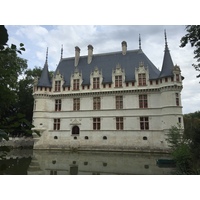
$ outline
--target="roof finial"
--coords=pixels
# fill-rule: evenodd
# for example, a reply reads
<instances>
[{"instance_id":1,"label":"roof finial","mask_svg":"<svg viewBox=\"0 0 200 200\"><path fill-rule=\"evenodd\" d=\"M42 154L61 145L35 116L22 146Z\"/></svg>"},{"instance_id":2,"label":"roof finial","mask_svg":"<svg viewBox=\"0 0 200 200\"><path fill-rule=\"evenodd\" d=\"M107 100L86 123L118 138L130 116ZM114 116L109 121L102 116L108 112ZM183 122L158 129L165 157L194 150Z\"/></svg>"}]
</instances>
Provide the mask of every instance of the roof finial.
<instances>
[{"instance_id":1,"label":"roof finial","mask_svg":"<svg viewBox=\"0 0 200 200\"><path fill-rule=\"evenodd\" d=\"M62 44L61 51L61 61L63 57L63 46Z\"/></svg>"},{"instance_id":2,"label":"roof finial","mask_svg":"<svg viewBox=\"0 0 200 200\"><path fill-rule=\"evenodd\" d=\"M141 38L139 33L139 49L141 49Z\"/></svg>"},{"instance_id":3,"label":"roof finial","mask_svg":"<svg viewBox=\"0 0 200 200\"><path fill-rule=\"evenodd\" d=\"M47 46L46 57L46 64L48 61L48 48Z\"/></svg>"},{"instance_id":4,"label":"roof finial","mask_svg":"<svg viewBox=\"0 0 200 200\"><path fill-rule=\"evenodd\" d=\"M167 38L166 30L164 30L165 42L165 48L168 49Z\"/></svg>"}]
</instances>

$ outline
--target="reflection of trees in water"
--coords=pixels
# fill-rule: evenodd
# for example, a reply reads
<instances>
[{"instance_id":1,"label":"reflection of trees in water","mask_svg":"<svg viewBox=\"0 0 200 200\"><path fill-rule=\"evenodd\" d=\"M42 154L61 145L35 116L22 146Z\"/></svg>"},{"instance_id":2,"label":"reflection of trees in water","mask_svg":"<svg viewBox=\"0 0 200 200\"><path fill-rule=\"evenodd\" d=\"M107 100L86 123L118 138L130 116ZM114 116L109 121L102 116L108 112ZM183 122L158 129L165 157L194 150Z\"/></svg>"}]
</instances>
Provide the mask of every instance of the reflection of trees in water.
<instances>
[{"instance_id":1,"label":"reflection of trees in water","mask_svg":"<svg viewBox=\"0 0 200 200\"><path fill-rule=\"evenodd\" d=\"M12 158L0 160L0 174L3 175L3 174L6 175L27 175L27 171L29 166L31 162L31 157L27 157L29 158Z\"/></svg>"},{"instance_id":2,"label":"reflection of trees in water","mask_svg":"<svg viewBox=\"0 0 200 200\"><path fill-rule=\"evenodd\" d=\"M1 147L0 155L4 155L0 157L0 174L9 175L26 175L30 164L32 160L33 149L12 149L9 147L3 146L5 147Z\"/></svg>"}]
</instances>

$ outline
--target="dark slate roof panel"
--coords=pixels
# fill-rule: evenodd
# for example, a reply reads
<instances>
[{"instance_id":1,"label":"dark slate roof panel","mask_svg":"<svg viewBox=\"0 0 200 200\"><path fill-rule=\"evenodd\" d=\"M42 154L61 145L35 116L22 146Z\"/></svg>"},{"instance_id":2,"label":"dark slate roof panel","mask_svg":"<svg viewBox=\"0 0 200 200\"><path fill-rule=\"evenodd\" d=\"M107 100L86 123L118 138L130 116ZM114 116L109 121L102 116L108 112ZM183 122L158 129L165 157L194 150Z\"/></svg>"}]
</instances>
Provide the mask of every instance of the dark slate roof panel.
<instances>
[{"instance_id":1,"label":"dark slate roof panel","mask_svg":"<svg viewBox=\"0 0 200 200\"><path fill-rule=\"evenodd\" d=\"M51 80L49 75L48 66L47 62L46 61L40 78L38 82L38 86L45 87L52 87Z\"/></svg>"},{"instance_id":2,"label":"dark slate roof panel","mask_svg":"<svg viewBox=\"0 0 200 200\"><path fill-rule=\"evenodd\" d=\"M165 50L163 62L162 69L160 74L160 78L166 77L173 76L173 69L174 65L171 57L170 52L166 44Z\"/></svg>"},{"instance_id":3,"label":"dark slate roof panel","mask_svg":"<svg viewBox=\"0 0 200 200\"><path fill-rule=\"evenodd\" d=\"M138 67L140 62L143 62L145 67L148 67L150 80L151 79L155 79L159 77L160 72L155 66L142 51L140 48L139 50L135 50L129 51L126 52L126 55L122 55L122 52L117 52L101 54L94 54L92 58L92 61L89 65L87 62L87 56L80 56L79 61L77 68L82 74L83 81L82 85L89 85L90 83L90 75L92 71L94 71L95 67L98 67L99 71L102 71L103 79L103 83L111 83L112 81L112 70L115 69L117 64L120 64L123 70L124 68L125 72L125 81L128 82L135 81L135 68L137 68ZM74 64L74 58L75 57L71 58L62 59L59 64L55 72L56 73L58 69L59 71L64 77L65 82L65 86L69 86L70 84L70 79L72 72L73 74L75 69Z\"/></svg>"}]
</instances>

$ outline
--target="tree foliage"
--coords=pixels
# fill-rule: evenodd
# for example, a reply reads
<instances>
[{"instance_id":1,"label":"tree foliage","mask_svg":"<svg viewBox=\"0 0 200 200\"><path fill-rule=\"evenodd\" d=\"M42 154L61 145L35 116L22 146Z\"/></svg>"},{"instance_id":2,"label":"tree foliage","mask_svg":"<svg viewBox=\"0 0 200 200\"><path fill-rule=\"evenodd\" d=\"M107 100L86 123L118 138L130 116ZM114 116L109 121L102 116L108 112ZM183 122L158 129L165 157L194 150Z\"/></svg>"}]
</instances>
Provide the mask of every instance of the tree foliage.
<instances>
[{"instance_id":1,"label":"tree foliage","mask_svg":"<svg viewBox=\"0 0 200 200\"><path fill-rule=\"evenodd\" d=\"M23 135L28 136L32 135L31 127L33 127L32 122L33 110L33 106L34 100L32 95L33 89L34 79L41 76L42 70L40 67L36 67L33 69L28 69L27 61L17 55L25 51L24 45L21 42L18 48L15 44L7 45L8 39L8 34L6 29L4 26L0 26L0 74L0 129L0 139L8 139L8 134L12 136L16 136ZM49 73L52 75L52 72Z\"/></svg>"},{"instance_id":2,"label":"tree foliage","mask_svg":"<svg viewBox=\"0 0 200 200\"><path fill-rule=\"evenodd\" d=\"M180 124L176 125L178 126L172 126L169 131L166 135L167 137L166 136L166 140L168 143L169 147L173 148L171 149L176 149L183 141L183 131Z\"/></svg>"},{"instance_id":3,"label":"tree foliage","mask_svg":"<svg viewBox=\"0 0 200 200\"><path fill-rule=\"evenodd\" d=\"M194 51L194 56L195 54L194 58L197 59L197 64L192 63L194 64L191 65L198 71L200 71L200 25L190 25L186 26L186 28L187 34L181 38L181 43L180 47L184 47L189 43L191 44L191 48L192 46L195 50ZM200 73L198 76L197 74L197 78L199 78L200 77Z\"/></svg>"},{"instance_id":4,"label":"tree foliage","mask_svg":"<svg viewBox=\"0 0 200 200\"><path fill-rule=\"evenodd\" d=\"M179 126L172 126L167 135L167 141L172 150L171 154L176 163L177 170L176 173L181 174L200 174L200 121L200 113L198 110L197 112L184 115L184 133L182 133Z\"/></svg>"},{"instance_id":5,"label":"tree foliage","mask_svg":"<svg viewBox=\"0 0 200 200\"><path fill-rule=\"evenodd\" d=\"M8 40L8 36L7 29L2 25L0 25L0 36L1 34L0 41L0 50L3 50L4 48L4 44L5 46Z\"/></svg>"},{"instance_id":6,"label":"tree foliage","mask_svg":"<svg viewBox=\"0 0 200 200\"><path fill-rule=\"evenodd\" d=\"M8 34L6 29L4 26L0 26L0 33L1 37L0 44L0 96L0 129L7 133L11 134L13 133L12 128L12 127L16 127L15 131L19 130L20 129L16 129L18 123L18 128L20 127L22 129L27 125L29 124L27 122L24 118L22 123L19 119L23 120L21 119L21 115L19 112L19 108L17 105L19 101L19 81L20 77L28 67L27 62L25 59L19 57L18 54L25 50L24 46L21 42L19 49L15 44L7 45L8 38Z\"/></svg>"}]
</instances>

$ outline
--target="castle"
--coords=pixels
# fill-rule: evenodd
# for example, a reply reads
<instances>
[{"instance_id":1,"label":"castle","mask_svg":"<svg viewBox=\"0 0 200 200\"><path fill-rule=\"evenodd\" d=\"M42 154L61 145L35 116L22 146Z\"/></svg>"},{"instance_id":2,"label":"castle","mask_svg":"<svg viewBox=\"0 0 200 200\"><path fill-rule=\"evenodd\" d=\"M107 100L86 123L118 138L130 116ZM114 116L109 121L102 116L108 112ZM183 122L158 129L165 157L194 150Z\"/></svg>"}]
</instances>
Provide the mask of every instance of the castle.
<instances>
[{"instance_id":1,"label":"castle","mask_svg":"<svg viewBox=\"0 0 200 200\"><path fill-rule=\"evenodd\" d=\"M167 151L168 147L166 140L166 134L173 125L181 124L183 128L183 120L181 100L182 81L183 79L179 66L173 64L168 46L166 34L165 32L165 47L162 67L161 71L151 62L142 50L141 45L141 40L139 37L139 48L135 50L127 50L127 44L124 40L121 44L121 51L98 54L93 54L93 46L88 44L88 55L80 56L80 47L75 47L75 56L68 58L62 58L63 50L61 50L61 58L52 78L50 77L48 69L48 61L47 56L40 79L35 80L33 91L34 102L33 115L33 130L40 131L40 137L35 135L34 149L64 149L120 151Z\"/></svg>"}]
</instances>

